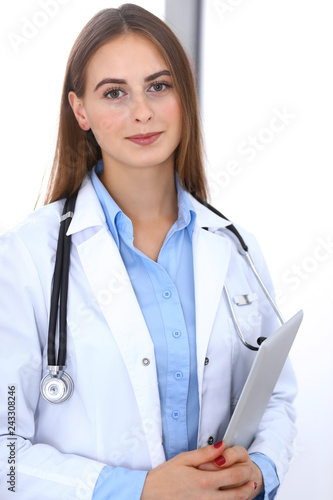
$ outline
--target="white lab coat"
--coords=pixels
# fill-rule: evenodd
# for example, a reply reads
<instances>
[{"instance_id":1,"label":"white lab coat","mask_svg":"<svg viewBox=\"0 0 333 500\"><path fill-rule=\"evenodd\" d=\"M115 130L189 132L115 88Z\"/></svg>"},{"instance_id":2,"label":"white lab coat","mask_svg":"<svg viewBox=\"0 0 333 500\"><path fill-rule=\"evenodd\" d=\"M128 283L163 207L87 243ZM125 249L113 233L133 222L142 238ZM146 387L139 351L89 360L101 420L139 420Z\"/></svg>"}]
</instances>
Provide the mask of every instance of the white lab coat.
<instances>
[{"instance_id":1,"label":"white lab coat","mask_svg":"<svg viewBox=\"0 0 333 500\"><path fill-rule=\"evenodd\" d=\"M79 193L74 216L69 228L72 240L68 306L68 341L66 370L74 380L75 390L71 399L60 406L48 404L40 395L39 387L42 376L46 374L48 317L56 247L63 200L44 207L33 213L17 228L1 237L0 258L0 296L1 395L0 434L8 434L7 411L7 386L16 385L16 496L7 490L8 435L0 443L1 464L0 497L29 500L50 499L91 499L97 477L105 464L147 471L165 461L162 441L161 414L153 344L117 247L108 230L103 212L91 182L87 176ZM222 437L255 355L240 343L221 289L226 281L230 295L252 294L253 303L242 307L235 305L235 310L248 341L255 344L258 336L273 332L277 326L277 320L251 271L231 239L219 230L226 223L192 198L197 214L193 237L193 247L197 343L197 366L200 406L198 447L205 446L211 436L216 441ZM288 363L284 370L250 450L267 454L276 464L278 475L282 479L291 455L291 447L294 436L294 412L292 403L295 393L294 375ZM241 231L265 283L272 292L270 278L258 246L252 235ZM209 233L201 227L210 227Z\"/></svg>"}]
</instances>

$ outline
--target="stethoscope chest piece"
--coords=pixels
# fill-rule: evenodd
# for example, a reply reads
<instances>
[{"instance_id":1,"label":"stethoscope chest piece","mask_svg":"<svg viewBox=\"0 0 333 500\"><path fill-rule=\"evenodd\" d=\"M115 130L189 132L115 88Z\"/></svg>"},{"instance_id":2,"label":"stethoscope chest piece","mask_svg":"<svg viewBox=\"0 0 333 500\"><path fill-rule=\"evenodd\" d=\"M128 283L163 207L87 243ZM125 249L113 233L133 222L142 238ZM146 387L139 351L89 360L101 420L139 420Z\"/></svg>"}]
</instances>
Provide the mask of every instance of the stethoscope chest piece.
<instances>
[{"instance_id":1,"label":"stethoscope chest piece","mask_svg":"<svg viewBox=\"0 0 333 500\"><path fill-rule=\"evenodd\" d=\"M41 381L40 388L41 394L44 399L49 403L56 404L60 404L66 402L72 396L74 388L74 384L72 379L67 373L63 371L63 367L53 366L48 366L49 373L45 375Z\"/></svg>"}]
</instances>

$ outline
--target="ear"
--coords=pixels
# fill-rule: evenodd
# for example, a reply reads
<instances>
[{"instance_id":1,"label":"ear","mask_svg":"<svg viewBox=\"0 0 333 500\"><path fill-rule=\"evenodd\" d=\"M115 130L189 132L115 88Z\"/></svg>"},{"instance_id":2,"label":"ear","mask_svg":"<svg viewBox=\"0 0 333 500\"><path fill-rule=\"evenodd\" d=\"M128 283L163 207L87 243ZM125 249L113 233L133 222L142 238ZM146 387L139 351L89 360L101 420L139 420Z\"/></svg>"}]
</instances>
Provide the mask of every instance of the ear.
<instances>
[{"instance_id":1,"label":"ear","mask_svg":"<svg viewBox=\"0 0 333 500\"><path fill-rule=\"evenodd\" d=\"M90 126L87 118L83 104L81 99L79 99L74 91L70 91L68 95L68 99L71 106L74 114L77 120L80 127L84 130L89 130Z\"/></svg>"}]
</instances>

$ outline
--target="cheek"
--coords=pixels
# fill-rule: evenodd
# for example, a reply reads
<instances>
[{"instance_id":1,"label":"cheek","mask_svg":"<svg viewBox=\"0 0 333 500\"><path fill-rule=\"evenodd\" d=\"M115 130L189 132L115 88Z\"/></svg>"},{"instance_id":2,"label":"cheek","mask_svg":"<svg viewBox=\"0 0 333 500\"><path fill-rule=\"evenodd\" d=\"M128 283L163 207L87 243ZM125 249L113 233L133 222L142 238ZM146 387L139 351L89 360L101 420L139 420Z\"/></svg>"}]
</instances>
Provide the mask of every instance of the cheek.
<instances>
[{"instance_id":1,"label":"cheek","mask_svg":"<svg viewBox=\"0 0 333 500\"><path fill-rule=\"evenodd\" d=\"M123 125L126 118L125 113L121 112L117 112L111 113L108 109L107 111L103 110L96 110L89 116L89 122L92 129L98 142L103 140L103 137L110 136L110 135L115 136L119 134L123 129Z\"/></svg>"},{"instance_id":2,"label":"cheek","mask_svg":"<svg viewBox=\"0 0 333 500\"><path fill-rule=\"evenodd\" d=\"M180 104L176 101L170 103L166 109L164 114L166 119L175 125L175 130L180 131L182 126L182 109Z\"/></svg>"}]
</instances>

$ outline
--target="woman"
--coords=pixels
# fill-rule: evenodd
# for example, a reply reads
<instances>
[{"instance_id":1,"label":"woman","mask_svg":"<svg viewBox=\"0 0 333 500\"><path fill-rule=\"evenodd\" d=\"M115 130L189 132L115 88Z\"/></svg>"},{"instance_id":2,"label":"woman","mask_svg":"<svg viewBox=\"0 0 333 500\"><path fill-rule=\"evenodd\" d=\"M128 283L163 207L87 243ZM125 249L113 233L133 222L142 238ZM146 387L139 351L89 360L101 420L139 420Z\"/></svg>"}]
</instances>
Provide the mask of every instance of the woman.
<instances>
[{"instance_id":1,"label":"woman","mask_svg":"<svg viewBox=\"0 0 333 500\"><path fill-rule=\"evenodd\" d=\"M14 391L17 402L12 442L14 469L8 469L8 408L2 405L1 457L6 466L1 478L1 498L11 498L11 479L18 498L35 499L204 499L273 498L290 460L294 428L293 399L296 385L289 364L284 370L249 451L241 447L226 448L221 440L255 355L239 343L222 290L225 283L233 297L240 293L252 293L255 301L236 311L250 341L275 330L278 323L254 277L231 240L220 231L226 223L196 200L191 194L206 200L206 183L202 165L201 142L195 87L189 63L176 37L162 21L138 6L127 4L120 8L101 11L87 24L75 42L68 61L62 99L57 150L50 180L46 205L1 239L1 344L4 355L1 391ZM75 212L67 233L72 239L68 298L66 371L74 379L74 393L64 404L52 405L40 396L40 380L47 372L47 338L52 280L60 220L66 198L78 191ZM265 282L272 289L270 278L255 239L243 231Z\"/></svg>"}]
</instances>

